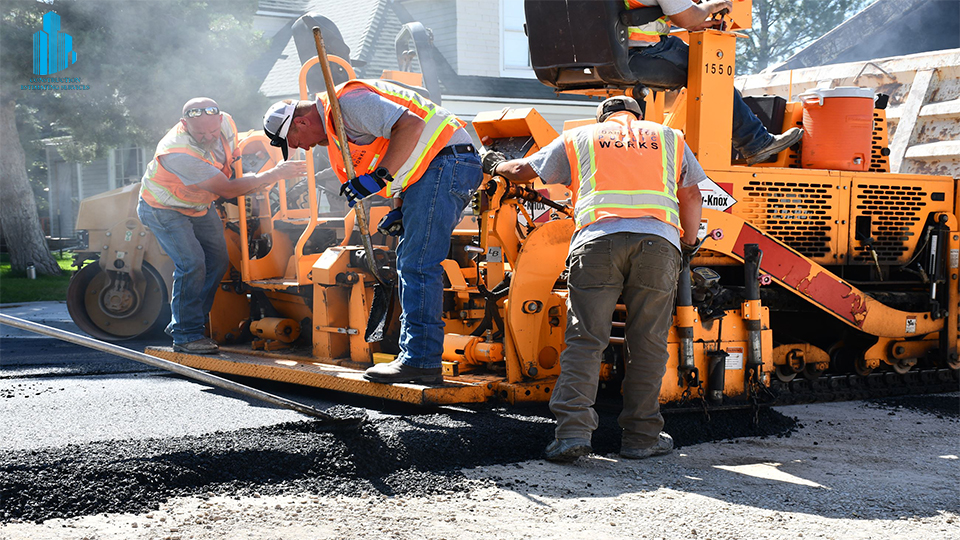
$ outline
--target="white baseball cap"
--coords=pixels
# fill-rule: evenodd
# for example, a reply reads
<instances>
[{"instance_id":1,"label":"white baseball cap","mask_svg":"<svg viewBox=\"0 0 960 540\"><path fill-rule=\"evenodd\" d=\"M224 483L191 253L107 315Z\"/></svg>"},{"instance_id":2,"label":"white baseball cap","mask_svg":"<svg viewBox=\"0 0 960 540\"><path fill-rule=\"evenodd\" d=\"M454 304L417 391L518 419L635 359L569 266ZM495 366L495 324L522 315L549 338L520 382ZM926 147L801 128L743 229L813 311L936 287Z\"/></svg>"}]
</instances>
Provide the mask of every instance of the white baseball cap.
<instances>
[{"instance_id":1,"label":"white baseball cap","mask_svg":"<svg viewBox=\"0 0 960 540\"><path fill-rule=\"evenodd\" d=\"M263 127L264 131L271 141L271 145L281 149L284 160L288 159L288 145L286 139L289 128L292 123L297 103L296 101L289 103L281 101L275 103L268 109L263 118Z\"/></svg>"}]
</instances>

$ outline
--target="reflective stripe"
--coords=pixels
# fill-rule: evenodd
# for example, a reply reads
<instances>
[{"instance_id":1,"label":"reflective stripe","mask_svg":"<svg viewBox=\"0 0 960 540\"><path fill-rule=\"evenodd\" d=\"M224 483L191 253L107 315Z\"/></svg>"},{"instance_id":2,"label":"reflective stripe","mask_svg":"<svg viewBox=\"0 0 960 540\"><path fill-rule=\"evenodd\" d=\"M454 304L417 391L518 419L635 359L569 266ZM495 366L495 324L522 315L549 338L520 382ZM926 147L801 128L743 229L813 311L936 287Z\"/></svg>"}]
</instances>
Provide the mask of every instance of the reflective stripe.
<instances>
[{"instance_id":1,"label":"reflective stripe","mask_svg":"<svg viewBox=\"0 0 960 540\"><path fill-rule=\"evenodd\" d=\"M141 190L147 190L159 204L168 207L175 207L187 209L200 210L205 209L210 203L192 203L178 197L164 185L153 180L157 168L154 166L153 175L148 167L148 173L151 176L143 176L141 183ZM151 167L157 162L153 161Z\"/></svg>"},{"instance_id":2,"label":"reflective stripe","mask_svg":"<svg viewBox=\"0 0 960 540\"><path fill-rule=\"evenodd\" d=\"M665 15L655 20L642 26L632 26L628 27L628 40L645 46L654 44L660 42L660 36L669 34L671 25L668 16ZM634 9L638 8L649 7L636 0L624 0L624 4L627 9Z\"/></svg>"},{"instance_id":3,"label":"reflective stripe","mask_svg":"<svg viewBox=\"0 0 960 540\"><path fill-rule=\"evenodd\" d=\"M668 223L679 227L679 206L675 198L652 191L644 191L626 192L609 190L594 193L585 198L582 204L577 204L577 220L582 221L585 216L594 212L598 209L656 209L665 211Z\"/></svg>"},{"instance_id":4,"label":"reflective stripe","mask_svg":"<svg viewBox=\"0 0 960 540\"><path fill-rule=\"evenodd\" d=\"M574 149L577 151L580 175L580 182L579 195L581 198L588 194L595 189L596 161L594 142L594 134L587 130L582 130L576 134L576 139L574 142Z\"/></svg>"},{"instance_id":5,"label":"reflective stripe","mask_svg":"<svg viewBox=\"0 0 960 540\"><path fill-rule=\"evenodd\" d=\"M140 196L150 205L156 207L165 207L176 210L188 215L198 215L206 210L217 195L197 187L184 185L178 176L164 169L158 159L165 155L179 153L192 156L213 166L229 177L227 170L231 167L232 158L237 146L236 128L229 114L221 113L222 117L220 133L224 152L224 164L207 158L205 152L179 123L168 131L158 144L154 157L149 164L141 180Z\"/></svg>"},{"instance_id":6,"label":"reflective stripe","mask_svg":"<svg viewBox=\"0 0 960 540\"><path fill-rule=\"evenodd\" d=\"M340 86L337 91L338 97L361 85L391 101L404 107L422 119L425 125L412 152L394 175L394 181L379 192L383 196L388 197L407 188L419 179L435 156L446 144L454 132L466 125L450 112L424 98L415 92L386 81L378 80L352 80ZM350 145L351 156L356 174L363 174L373 170L383 154L387 152L390 139L379 137L370 145ZM329 147L329 153L335 170L342 181L346 181L342 163L342 155ZM325 105L328 132L333 134L332 123L329 113L329 107ZM339 148L339 143L334 135L332 138Z\"/></svg>"},{"instance_id":7,"label":"reflective stripe","mask_svg":"<svg viewBox=\"0 0 960 540\"><path fill-rule=\"evenodd\" d=\"M446 127L458 121L455 116L447 115L432 114L427 122L414 150L400 168L394 177L394 181L388 188L388 196L404 189L408 186L414 174L420 167L429 152ZM425 140L424 135L430 134L429 139Z\"/></svg>"}]
</instances>

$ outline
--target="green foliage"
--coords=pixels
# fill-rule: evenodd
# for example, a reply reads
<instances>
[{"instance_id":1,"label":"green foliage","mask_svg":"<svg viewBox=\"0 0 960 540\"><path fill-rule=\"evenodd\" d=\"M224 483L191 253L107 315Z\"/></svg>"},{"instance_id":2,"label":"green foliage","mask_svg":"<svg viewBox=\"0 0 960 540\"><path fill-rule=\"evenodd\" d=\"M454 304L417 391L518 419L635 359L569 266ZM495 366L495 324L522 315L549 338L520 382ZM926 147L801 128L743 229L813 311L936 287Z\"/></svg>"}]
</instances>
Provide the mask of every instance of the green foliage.
<instances>
[{"instance_id":1,"label":"green foliage","mask_svg":"<svg viewBox=\"0 0 960 540\"><path fill-rule=\"evenodd\" d=\"M54 257L64 273L59 276L46 276L38 275L36 279L28 279L23 271L18 272L11 270L8 253L0 254L0 303L14 303L40 301L65 301L70 278L73 270L73 253L66 252L61 256L54 252Z\"/></svg>"},{"instance_id":2,"label":"green foliage","mask_svg":"<svg viewBox=\"0 0 960 540\"><path fill-rule=\"evenodd\" d=\"M738 39L737 52L737 75L757 73L770 65L784 60L831 30L869 4L874 0L753 0L753 20L752 29L744 32L749 35L749 39Z\"/></svg>"}]
</instances>

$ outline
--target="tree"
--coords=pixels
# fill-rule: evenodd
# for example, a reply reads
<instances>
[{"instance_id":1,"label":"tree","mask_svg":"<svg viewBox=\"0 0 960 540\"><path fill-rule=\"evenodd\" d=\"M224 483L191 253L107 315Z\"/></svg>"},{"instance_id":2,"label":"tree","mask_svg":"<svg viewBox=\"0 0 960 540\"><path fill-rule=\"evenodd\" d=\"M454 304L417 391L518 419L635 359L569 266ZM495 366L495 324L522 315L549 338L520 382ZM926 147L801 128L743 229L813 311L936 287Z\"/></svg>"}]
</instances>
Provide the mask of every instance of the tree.
<instances>
[{"instance_id":1,"label":"tree","mask_svg":"<svg viewBox=\"0 0 960 540\"><path fill-rule=\"evenodd\" d=\"M852 15L858 12L874 0L753 0L753 16L752 29L745 32L750 38L737 40L737 74L746 74L757 73L772 64L783 60L831 30Z\"/></svg>"},{"instance_id":2,"label":"tree","mask_svg":"<svg viewBox=\"0 0 960 540\"><path fill-rule=\"evenodd\" d=\"M39 224L36 207L29 185L23 147L33 141L22 140L16 124L39 126L36 138L70 135L73 143L60 150L69 161L89 161L102 155L108 149L124 143L152 147L177 120L182 103L195 96L210 96L234 116L240 129L258 127L260 116L269 103L258 91L260 82L248 76L246 66L267 48L260 37L251 30L257 0L165 0L161 2L133 2L117 0L4 0L0 7L0 74L5 83L0 89L0 167L3 211L0 223L11 257L12 268L22 270L31 261L42 274L59 274L59 268L47 250ZM51 10L61 17L61 31L72 36L77 63L44 78L66 77L79 78L80 89L33 90L21 88L37 76L32 73L33 34L42 27L41 17Z\"/></svg>"}]
</instances>

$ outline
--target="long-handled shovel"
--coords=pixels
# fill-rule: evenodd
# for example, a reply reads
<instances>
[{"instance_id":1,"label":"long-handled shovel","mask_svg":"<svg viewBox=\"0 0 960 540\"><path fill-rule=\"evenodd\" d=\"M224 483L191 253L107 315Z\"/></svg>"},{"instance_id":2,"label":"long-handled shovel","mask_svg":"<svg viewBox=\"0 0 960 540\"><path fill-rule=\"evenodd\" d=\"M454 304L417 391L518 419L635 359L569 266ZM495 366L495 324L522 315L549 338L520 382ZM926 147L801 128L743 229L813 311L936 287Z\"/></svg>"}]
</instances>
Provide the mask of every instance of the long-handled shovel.
<instances>
[{"instance_id":1,"label":"long-handled shovel","mask_svg":"<svg viewBox=\"0 0 960 540\"><path fill-rule=\"evenodd\" d=\"M380 274L372 246L364 203L358 199L354 209L369 269L376 279L373 298L365 336L366 342L377 342L382 340L392 301L392 284L386 282ZM313 31L318 57L325 82L331 114L340 144L346 174L349 179L355 177L354 169L348 141L329 61L327 57L320 28L315 26Z\"/></svg>"}]
</instances>

